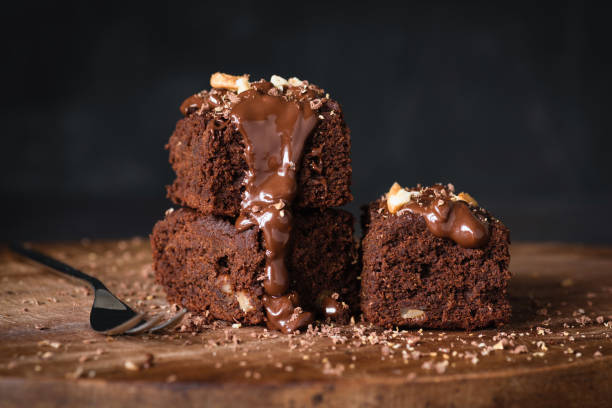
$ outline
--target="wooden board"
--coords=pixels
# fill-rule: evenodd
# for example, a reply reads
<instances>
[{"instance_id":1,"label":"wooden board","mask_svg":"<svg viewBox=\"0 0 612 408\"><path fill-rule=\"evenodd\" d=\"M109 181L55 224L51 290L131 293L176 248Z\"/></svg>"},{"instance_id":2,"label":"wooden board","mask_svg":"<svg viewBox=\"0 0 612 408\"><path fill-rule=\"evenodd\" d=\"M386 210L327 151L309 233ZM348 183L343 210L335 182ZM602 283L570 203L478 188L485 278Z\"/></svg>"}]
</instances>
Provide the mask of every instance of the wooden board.
<instances>
[{"instance_id":1,"label":"wooden board","mask_svg":"<svg viewBox=\"0 0 612 408\"><path fill-rule=\"evenodd\" d=\"M337 328L324 327L321 333L286 336L256 328L221 327L192 333L190 327L164 335L127 336L111 338L93 333L87 323L92 298L89 291L9 252L6 248L0 248L0 407L35 406L162 406L288 406L438 407L447 406L605 406L612 400L612 249L550 244L515 244L512 249L512 270L515 276L510 289L514 313L512 323L502 328L471 332L409 331L384 332L364 324ZM36 247L104 280L108 287L137 309L158 313L170 311L159 288L153 283L148 242L140 238L126 241L46 244Z\"/></svg>"}]
</instances>

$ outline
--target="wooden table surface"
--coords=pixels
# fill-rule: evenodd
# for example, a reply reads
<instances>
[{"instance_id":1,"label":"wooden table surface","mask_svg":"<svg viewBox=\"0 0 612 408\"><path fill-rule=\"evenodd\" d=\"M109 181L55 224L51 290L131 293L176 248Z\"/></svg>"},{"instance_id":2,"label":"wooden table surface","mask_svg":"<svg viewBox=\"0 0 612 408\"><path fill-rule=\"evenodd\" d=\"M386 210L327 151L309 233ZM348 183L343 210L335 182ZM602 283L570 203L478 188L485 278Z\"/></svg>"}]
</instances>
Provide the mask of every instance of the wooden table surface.
<instances>
[{"instance_id":1,"label":"wooden table surface","mask_svg":"<svg viewBox=\"0 0 612 408\"><path fill-rule=\"evenodd\" d=\"M233 327L221 324L213 328L194 329L193 320L186 320L184 326L167 334L108 337L91 332L87 322L92 299L90 291L0 247L0 407L137 406L169 407L214 406L230 407L245 406L419 407L548 406L611 406L612 394L612 249L555 244L515 244L512 248L512 270L514 274L510 292L514 313L511 323L501 328L475 331L384 331L362 323L341 327L324 326L306 334L286 336L257 327ZM148 241L136 238L132 240L34 245L40 249L102 279L110 289L137 309L172 314L159 287L153 282Z\"/></svg>"}]
</instances>

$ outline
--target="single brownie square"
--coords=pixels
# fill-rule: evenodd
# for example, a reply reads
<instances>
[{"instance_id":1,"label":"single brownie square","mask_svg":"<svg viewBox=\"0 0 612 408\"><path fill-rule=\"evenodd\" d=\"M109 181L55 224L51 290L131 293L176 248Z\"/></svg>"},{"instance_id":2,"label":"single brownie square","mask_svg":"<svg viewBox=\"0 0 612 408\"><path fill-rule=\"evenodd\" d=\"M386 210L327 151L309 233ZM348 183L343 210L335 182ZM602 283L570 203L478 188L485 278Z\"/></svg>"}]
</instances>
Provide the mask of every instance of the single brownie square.
<instances>
[{"instance_id":1,"label":"single brownie square","mask_svg":"<svg viewBox=\"0 0 612 408\"><path fill-rule=\"evenodd\" d=\"M511 310L506 291L511 274L509 270L509 230L498 220L481 207L466 193L454 194L452 185L403 189L396 183L387 195L365 207L362 220L364 235L362 242L361 308L366 319L374 324L386 327L400 326L449 329L458 328L469 329L502 324L510 319Z\"/></svg>"},{"instance_id":2,"label":"single brownie square","mask_svg":"<svg viewBox=\"0 0 612 408\"><path fill-rule=\"evenodd\" d=\"M262 302L265 255L261 234L257 227L238 232L233 223L220 217L203 215L191 209L183 208L167 213L166 217L155 225L151 238L156 279L165 289L168 300L186 307L190 310L211 320L216 319L240 322L244 324L261 324L264 320L265 314ZM329 306L329 301L337 307L336 313L326 313L333 321L346 322L350 313L355 313L359 308L357 249L353 236L353 218L351 214L341 210L329 209L324 211L314 210L303 210L296 213L286 261L292 277L290 290L297 292L300 304L304 309L315 312Z\"/></svg>"},{"instance_id":3,"label":"single brownie square","mask_svg":"<svg viewBox=\"0 0 612 408\"><path fill-rule=\"evenodd\" d=\"M179 120L166 148L169 150L169 160L176 175L174 182L166 188L168 196L174 203L196 209L205 214L237 217L240 212L248 166L245 157L245 141L233 116L233 108L240 103L243 95L235 89L214 88L209 91L203 91L188 98L181 106L181 112L186 116ZM297 171L297 194L293 206L297 208L324 208L341 206L353 200L350 189L352 171L350 153L350 132L345 122L341 106L320 88L312 84L292 78L288 82L274 75L271 81L262 80L248 84L249 88L262 95L277 96L285 100L309 105L316 115L317 123L305 142Z\"/></svg>"}]
</instances>

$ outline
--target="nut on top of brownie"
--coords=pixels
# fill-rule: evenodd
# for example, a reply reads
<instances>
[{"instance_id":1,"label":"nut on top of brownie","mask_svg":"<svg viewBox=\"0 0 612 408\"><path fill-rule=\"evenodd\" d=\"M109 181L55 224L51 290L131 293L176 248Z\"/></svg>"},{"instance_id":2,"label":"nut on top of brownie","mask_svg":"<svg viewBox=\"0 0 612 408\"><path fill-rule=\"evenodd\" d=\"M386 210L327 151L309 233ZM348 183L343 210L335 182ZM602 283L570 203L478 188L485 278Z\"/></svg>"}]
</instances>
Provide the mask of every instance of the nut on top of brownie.
<instances>
[{"instance_id":1,"label":"nut on top of brownie","mask_svg":"<svg viewBox=\"0 0 612 408\"><path fill-rule=\"evenodd\" d=\"M430 231L435 236L451 239L461 246L467 248L478 248L486 244L489 238L489 222L492 217L479 207L477 202L470 194L463 192L456 194L452 184L443 185L437 184L427 187L419 185L414 188L402 188L396 181L385 195L386 208L389 213L400 215L406 211L423 216Z\"/></svg>"},{"instance_id":2,"label":"nut on top of brownie","mask_svg":"<svg viewBox=\"0 0 612 408\"><path fill-rule=\"evenodd\" d=\"M273 74L268 82L264 78L254 82L249 81L250 76L246 74L237 76L217 72L210 77L211 90L203 90L187 98L180 106L180 110L185 116L195 113L201 115L208 112L215 116L229 119L232 106L240 101L240 94L249 91L272 96L279 96L289 101L302 102L309 102L311 109L318 111L322 114L329 111L331 115L339 114L340 108L337 102L333 100L325 90L305 80L301 80L295 77L287 79Z\"/></svg>"}]
</instances>

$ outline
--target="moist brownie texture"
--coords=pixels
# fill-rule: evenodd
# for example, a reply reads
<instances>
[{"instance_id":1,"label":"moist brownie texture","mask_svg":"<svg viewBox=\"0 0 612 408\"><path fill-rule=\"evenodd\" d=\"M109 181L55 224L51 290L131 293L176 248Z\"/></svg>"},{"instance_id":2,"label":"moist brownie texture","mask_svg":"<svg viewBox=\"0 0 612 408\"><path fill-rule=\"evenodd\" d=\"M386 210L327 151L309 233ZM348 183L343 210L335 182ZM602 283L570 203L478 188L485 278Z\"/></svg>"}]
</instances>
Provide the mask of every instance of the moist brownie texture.
<instances>
[{"instance_id":1,"label":"moist brownie texture","mask_svg":"<svg viewBox=\"0 0 612 408\"><path fill-rule=\"evenodd\" d=\"M209 91L203 91L188 98L181 106L181 112L186 116L179 121L166 147L170 154L170 162L176 174L176 179L167 189L168 196L174 203L196 209L205 214L237 217L240 212L248 166L245 157L245 141L232 115L232 108L241 101L241 94L228 89L213 88ZM295 79L276 87L273 82L262 80L249 84L251 89L261 95L279 96L284 100L309 104L318 119L316 126L305 142L299 168L296 172L297 194L292 206L299 208L326 208L344 205L352 200L350 189L352 169L350 155L350 131L346 125L340 105L320 88L307 82Z\"/></svg>"},{"instance_id":2,"label":"moist brownie texture","mask_svg":"<svg viewBox=\"0 0 612 408\"><path fill-rule=\"evenodd\" d=\"M264 292L262 284L265 261L265 250L260 231L257 227L244 230L239 232L231 221L217 216L203 215L191 209L184 208L167 212L166 217L155 225L151 238L156 279L164 287L169 301L179 304L203 316L208 320L220 319L248 324L259 324L264 321L265 315L262 299ZM291 273L291 291L298 293L300 305L314 311L335 302L335 313L327 313L329 319L339 322L347 322L350 313L356 312L359 308L357 251L353 237L353 215L341 210L329 209L324 211L314 210L302 210L294 213L291 241L288 246L286 264Z\"/></svg>"},{"instance_id":3,"label":"moist brownie texture","mask_svg":"<svg viewBox=\"0 0 612 408\"><path fill-rule=\"evenodd\" d=\"M437 185L433 189L421 188L400 191L398 195L389 194L364 208L362 219L364 235L362 242L361 306L365 318L374 324L386 327L405 326L448 329L456 328L471 329L508 322L511 312L506 292L511 275L508 269L509 259L509 230L465 193L454 195L452 186L444 187ZM456 235L470 227L483 229L478 236L463 237ZM443 218L444 224L431 225L435 217ZM419 194L429 195L428 201L419 201Z\"/></svg>"}]
</instances>

